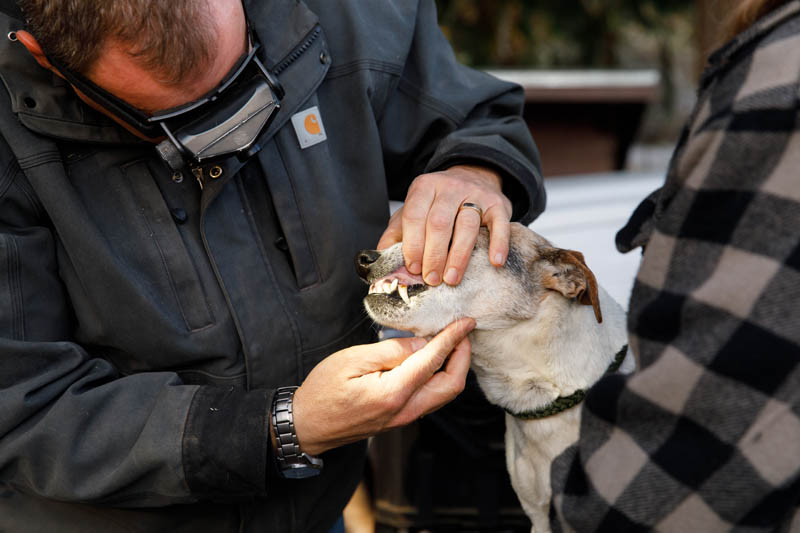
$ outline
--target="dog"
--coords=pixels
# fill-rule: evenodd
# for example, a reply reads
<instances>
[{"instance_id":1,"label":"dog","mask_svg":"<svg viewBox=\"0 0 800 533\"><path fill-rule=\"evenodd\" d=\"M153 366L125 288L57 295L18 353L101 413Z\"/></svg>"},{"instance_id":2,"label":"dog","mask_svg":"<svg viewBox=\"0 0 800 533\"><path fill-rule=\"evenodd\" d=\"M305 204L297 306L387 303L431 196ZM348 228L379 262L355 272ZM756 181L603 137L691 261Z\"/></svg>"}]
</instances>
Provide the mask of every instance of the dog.
<instances>
[{"instance_id":1,"label":"dog","mask_svg":"<svg viewBox=\"0 0 800 533\"><path fill-rule=\"evenodd\" d=\"M578 439L581 412L579 405L586 391L608 371L632 372L635 368L634 357L628 355L625 311L597 283L580 252L557 248L529 228L516 223L511 226L510 250L504 267L494 267L488 260L489 231L482 228L460 285L429 286L405 268L401 242L383 251L365 250L356 255L356 272L371 286L363 306L376 323L429 338L457 319L471 316L478 323L470 336L472 347L471 366L488 401L506 410L506 461L513 487L532 524L532 531L539 533L550 531L548 514L551 500L550 467L553 460Z\"/></svg>"}]
</instances>

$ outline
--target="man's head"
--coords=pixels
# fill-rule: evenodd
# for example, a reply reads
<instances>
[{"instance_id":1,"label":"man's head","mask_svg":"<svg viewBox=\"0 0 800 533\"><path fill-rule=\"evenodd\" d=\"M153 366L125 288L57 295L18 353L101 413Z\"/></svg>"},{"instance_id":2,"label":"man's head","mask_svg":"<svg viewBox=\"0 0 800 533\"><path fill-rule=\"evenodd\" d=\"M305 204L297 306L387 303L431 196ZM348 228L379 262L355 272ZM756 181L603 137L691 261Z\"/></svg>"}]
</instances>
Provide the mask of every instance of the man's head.
<instances>
[{"instance_id":1,"label":"man's head","mask_svg":"<svg viewBox=\"0 0 800 533\"><path fill-rule=\"evenodd\" d=\"M60 74L50 61L52 59L83 75L97 85L144 112L149 113L178 106L199 98L217 86L246 50L246 22L241 2L232 0L19 0L28 21L30 32L18 31L18 38L42 66ZM97 104L78 92L87 103L104 112Z\"/></svg>"}]
</instances>

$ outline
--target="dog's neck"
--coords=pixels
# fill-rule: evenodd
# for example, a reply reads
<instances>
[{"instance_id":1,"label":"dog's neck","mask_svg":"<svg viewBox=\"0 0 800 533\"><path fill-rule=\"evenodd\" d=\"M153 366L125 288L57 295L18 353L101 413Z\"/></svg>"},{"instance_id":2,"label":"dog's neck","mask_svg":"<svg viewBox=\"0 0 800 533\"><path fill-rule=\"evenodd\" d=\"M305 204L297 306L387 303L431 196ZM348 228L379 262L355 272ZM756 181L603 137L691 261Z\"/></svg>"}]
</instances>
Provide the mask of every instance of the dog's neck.
<instances>
[{"instance_id":1,"label":"dog's neck","mask_svg":"<svg viewBox=\"0 0 800 533\"><path fill-rule=\"evenodd\" d=\"M471 334L473 353L472 365L481 386L489 401L513 412L533 411L549 404L559 397L569 396L577 390L590 388L606 371L620 349L627 341L625 312L604 290L599 288L600 302L604 320L601 325L596 322L592 308L566 299L555 293L547 295L540 305L535 317L502 330L487 331L478 329ZM627 357L622 371L632 370L632 357Z\"/></svg>"}]
</instances>

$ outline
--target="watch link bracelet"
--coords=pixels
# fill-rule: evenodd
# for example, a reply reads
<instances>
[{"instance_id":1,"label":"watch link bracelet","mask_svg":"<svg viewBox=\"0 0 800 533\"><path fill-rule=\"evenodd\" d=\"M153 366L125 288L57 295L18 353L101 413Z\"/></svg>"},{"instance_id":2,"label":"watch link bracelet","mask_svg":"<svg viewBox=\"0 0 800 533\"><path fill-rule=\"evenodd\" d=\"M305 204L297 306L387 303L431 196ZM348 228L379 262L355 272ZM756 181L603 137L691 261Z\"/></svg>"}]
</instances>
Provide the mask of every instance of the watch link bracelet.
<instances>
[{"instance_id":1,"label":"watch link bracelet","mask_svg":"<svg viewBox=\"0 0 800 533\"><path fill-rule=\"evenodd\" d=\"M297 386L277 388L273 399L271 417L276 440L276 455L278 470L284 478L299 479L318 475L323 467L323 459L302 452L296 435L293 417L293 399Z\"/></svg>"}]
</instances>

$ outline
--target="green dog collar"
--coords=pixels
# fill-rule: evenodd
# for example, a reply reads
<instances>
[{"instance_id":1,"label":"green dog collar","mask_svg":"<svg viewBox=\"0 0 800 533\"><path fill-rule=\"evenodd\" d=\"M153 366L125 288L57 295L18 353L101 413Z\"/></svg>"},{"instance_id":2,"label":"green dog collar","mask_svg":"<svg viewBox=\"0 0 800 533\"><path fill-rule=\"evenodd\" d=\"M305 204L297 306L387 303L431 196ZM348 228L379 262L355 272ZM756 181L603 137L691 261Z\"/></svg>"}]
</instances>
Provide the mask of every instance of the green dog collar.
<instances>
[{"instance_id":1,"label":"green dog collar","mask_svg":"<svg viewBox=\"0 0 800 533\"><path fill-rule=\"evenodd\" d=\"M534 410L517 413L505 408L508 413L517 418L524 420L529 420L545 418L554 415L571 408L583 401L588 391L583 389L579 389L569 396L561 396L544 406ZM628 346L626 343L622 348L615 356L614 360L607 369L606 374L615 372L619 369L627 354Z\"/></svg>"}]
</instances>

